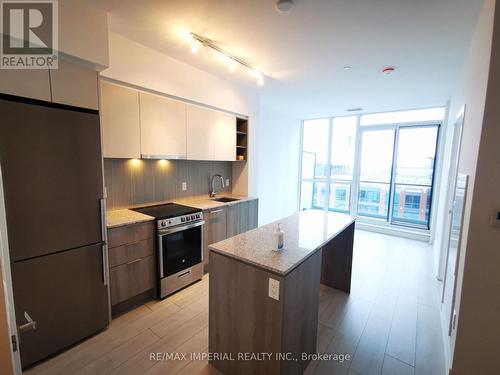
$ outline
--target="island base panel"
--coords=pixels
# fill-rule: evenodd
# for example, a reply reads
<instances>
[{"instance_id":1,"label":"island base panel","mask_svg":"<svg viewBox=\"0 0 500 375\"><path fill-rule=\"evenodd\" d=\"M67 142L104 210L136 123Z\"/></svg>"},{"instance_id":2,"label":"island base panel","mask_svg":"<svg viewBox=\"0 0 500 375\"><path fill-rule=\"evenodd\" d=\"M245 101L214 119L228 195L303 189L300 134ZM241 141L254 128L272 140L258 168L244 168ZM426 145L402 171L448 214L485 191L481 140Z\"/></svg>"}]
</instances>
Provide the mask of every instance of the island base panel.
<instances>
[{"instance_id":1,"label":"island base panel","mask_svg":"<svg viewBox=\"0 0 500 375\"><path fill-rule=\"evenodd\" d=\"M314 353L316 349L316 340L318 319L319 287L321 263L321 251L318 251L287 275L281 276L241 261L210 251L209 308L209 352L229 355L232 360L215 359L209 363L225 374L302 374L310 361L301 361L301 353ZM271 353L272 357L268 360L256 361L237 360L240 353ZM269 277L280 282L279 301L269 297ZM292 353L299 361L278 360L277 353Z\"/></svg>"},{"instance_id":2,"label":"island base panel","mask_svg":"<svg viewBox=\"0 0 500 375\"><path fill-rule=\"evenodd\" d=\"M330 287L341 290L350 294L353 253L354 235L355 223L353 223L325 245L324 244L322 253L321 279L321 283Z\"/></svg>"}]
</instances>

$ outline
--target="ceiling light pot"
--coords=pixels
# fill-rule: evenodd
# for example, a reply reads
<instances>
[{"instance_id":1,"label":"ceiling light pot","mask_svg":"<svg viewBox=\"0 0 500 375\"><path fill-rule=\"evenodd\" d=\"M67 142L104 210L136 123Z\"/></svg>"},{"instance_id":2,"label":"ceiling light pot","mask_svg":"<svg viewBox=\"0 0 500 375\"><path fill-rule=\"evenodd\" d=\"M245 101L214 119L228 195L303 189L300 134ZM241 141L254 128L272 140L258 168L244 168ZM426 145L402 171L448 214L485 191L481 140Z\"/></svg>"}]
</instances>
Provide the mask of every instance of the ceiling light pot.
<instances>
[{"instance_id":1,"label":"ceiling light pot","mask_svg":"<svg viewBox=\"0 0 500 375\"><path fill-rule=\"evenodd\" d=\"M286 12L290 11L293 7L294 5L292 0L279 0L275 5L276 10L280 12Z\"/></svg>"}]
</instances>

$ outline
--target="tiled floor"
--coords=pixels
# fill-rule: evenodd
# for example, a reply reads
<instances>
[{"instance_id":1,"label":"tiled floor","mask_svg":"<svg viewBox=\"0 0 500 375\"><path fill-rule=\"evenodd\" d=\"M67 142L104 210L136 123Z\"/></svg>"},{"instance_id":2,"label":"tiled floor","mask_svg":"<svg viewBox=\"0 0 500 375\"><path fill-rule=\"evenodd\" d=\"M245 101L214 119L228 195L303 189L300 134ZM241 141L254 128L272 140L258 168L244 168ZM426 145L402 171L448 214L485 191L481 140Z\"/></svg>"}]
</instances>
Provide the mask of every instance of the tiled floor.
<instances>
[{"instance_id":1,"label":"tiled floor","mask_svg":"<svg viewBox=\"0 0 500 375\"><path fill-rule=\"evenodd\" d=\"M318 351L326 353L349 354L352 358L341 363L332 361L312 362L307 369L306 374L335 374L366 375L445 374L444 356L441 334L438 297L440 285L433 276L432 249L428 244L364 231L356 231L352 286L352 291L350 295L325 287L321 287L318 339ZM208 342L208 275L203 280L163 301L154 301L114 320L109 329L56 357L29 370L27 374L151 374L201 374L218 373L215 369L202 360L190 360L157 361L150 359L152 353L176 352L181 353L207 352Z\"/></svg>"}]
</instances>

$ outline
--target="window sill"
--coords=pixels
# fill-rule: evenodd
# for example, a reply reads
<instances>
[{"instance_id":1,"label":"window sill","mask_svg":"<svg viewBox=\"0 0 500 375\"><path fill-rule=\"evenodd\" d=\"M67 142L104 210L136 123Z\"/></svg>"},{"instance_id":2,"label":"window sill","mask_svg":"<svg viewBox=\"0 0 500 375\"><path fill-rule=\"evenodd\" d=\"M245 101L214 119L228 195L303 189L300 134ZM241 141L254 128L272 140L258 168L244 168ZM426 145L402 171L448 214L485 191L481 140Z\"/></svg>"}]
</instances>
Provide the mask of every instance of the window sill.
<instances>
[{"instance_id":1,"label":"window sill","mask_svg":"<svg viewBox=\"0 0 500 375\"><path fill-rule=\"evenodd\" d=\"M356 229L360 229L365 230L406 238L427 242L430 242L430 230L427 230L415 228L401 227L397 227L383 223L369 222L358 219L356 221Z\"/></svg>"}]
</instances>

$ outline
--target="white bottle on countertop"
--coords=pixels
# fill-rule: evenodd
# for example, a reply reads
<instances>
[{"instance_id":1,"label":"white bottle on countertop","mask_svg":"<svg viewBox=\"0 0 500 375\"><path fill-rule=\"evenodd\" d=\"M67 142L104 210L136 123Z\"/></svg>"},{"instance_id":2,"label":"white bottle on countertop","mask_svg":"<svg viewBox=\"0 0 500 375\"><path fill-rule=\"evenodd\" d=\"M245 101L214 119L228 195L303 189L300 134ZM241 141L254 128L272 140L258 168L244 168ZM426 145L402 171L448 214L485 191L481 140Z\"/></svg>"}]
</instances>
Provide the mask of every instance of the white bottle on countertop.
<instances>
[{"instance_id":1,"label":"white bottle on countertop","mask_svg":"<svg viewBox=\"0 0 500 375\"><path fill-rule=\"evenodd\" d=\"M276 241L276 246L274 250L277 251L282 251L284 248L284 233L282 229L281 228L281 224L278 224L275 235Z\"/></svg>"}]
</instances>

